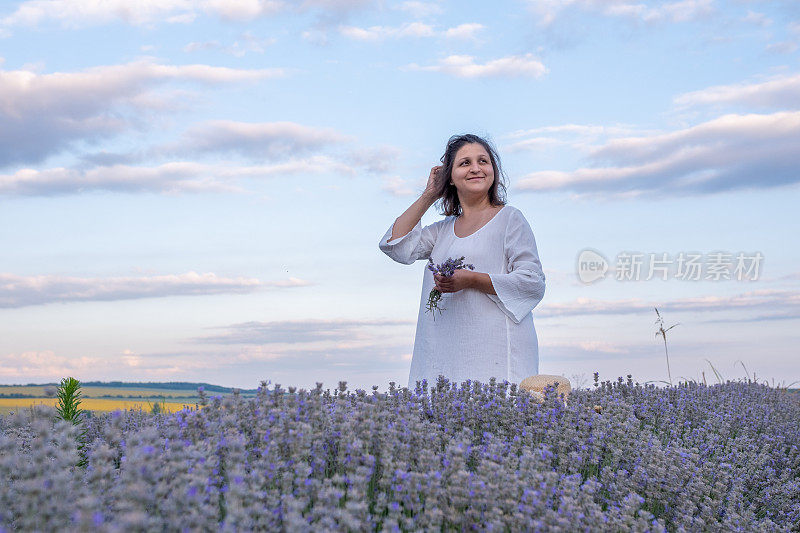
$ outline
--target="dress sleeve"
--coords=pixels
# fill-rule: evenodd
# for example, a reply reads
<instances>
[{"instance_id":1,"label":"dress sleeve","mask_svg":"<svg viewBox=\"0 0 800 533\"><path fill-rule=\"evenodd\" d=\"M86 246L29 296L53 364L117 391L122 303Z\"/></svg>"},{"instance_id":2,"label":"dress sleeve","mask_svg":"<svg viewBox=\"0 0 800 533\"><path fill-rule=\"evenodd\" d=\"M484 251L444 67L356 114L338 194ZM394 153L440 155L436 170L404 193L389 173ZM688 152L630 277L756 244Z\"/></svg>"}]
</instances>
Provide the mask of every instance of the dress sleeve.
<instances>
[{"instance_id":1,"label":"dress sleeve","mask_svg":"<svg viewBox=\"0 0 800 533\"><path fill-rule=\"evenodd\" d=\"M538 255L538 251L533 233L527 221L520 211L516 211L509 219L504 242L504 247L508 270L508 274L489 274L496 295L488 295L500 308L505 314L518 324L528 315L543 298L545 290L545 278Z\"/></svg>"},{"instance_id":2,"label":"dress sleeve","mask_svg":"<svg viewBox=\"0 0 800 533\"><path fill-rule=\"evenodd\" d=\"M423 228L420 220L413 229L405 235L396 239L390 241L394 224L389 228L379 243L379 248L393 260L403 264L411 264L420 259L428 259L436 241L439 229L441 225L439 222L429 225Z\"/></svg>"}]
</instances>

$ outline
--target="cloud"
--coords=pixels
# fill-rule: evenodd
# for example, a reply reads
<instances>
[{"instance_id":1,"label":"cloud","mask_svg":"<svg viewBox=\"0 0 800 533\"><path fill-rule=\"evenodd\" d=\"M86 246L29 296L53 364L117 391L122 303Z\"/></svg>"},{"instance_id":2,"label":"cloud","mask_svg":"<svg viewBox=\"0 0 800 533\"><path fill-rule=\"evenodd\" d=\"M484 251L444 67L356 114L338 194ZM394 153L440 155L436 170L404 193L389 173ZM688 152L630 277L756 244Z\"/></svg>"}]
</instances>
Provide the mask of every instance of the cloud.
<instances>
[{"instance_id":1,"label":"cloud","mask_svg":"<svg viewBox=\"0 0 800 533\"><path fill-rule=\"evenodd\" d=\"M612 16L630 16L646 22L657 22L661 21L676 22L688 22L708 17L714 13L714 0L682 0L674 2L655 3L649 6L643 6L639 3L625 2L614 3L606 8L605 13Z\"/></svg>"},{"instance_id":2,"label":"cloud","mask_svg":"<svg viewBox=\"0 0 800 533\"><path fill-rule=\"evenodd\" d=\"M227 184L214 174L212 167L190 162L173 162L154 167L140 167L121 164L95 167L88 170L64 168L54 168L42 170L30 169L23 169L9 175L0 175L0 194L18 196L54 196L94 191L131 192L166 192L170 193L208 191L231 191L235 189L231 184Z\"/></svg>"},{"instance_id":3,"label":"cloud","mask_svg":"<svg viewBox=\"0 0 800 533\"><path fill-rule=\"evenodd\" d=\"M445 37L453 39L476 39L476 34L485 29L484 25L477 23L464 23L454 27L450 28L445 31Z\"/></svg>"},{"instance_id":4,"label":"cloud","mask_svg":"<svg viewBox=\"0 0 800 533\"><path fill-rule=\"evenodd\" d=\"M204 192L243 192L242 188L237 184L238 180L249 178L264 178L289 174L335 172L348 175L355 175L357 169L326 156L312 156L305 159L297 159L270 165L244 166L222 163L210 165L187 161L166 163L152 168L120 164L96 167L86 170L71 168L54 168L42 170L22 169L12 174L0 175L0 195L27 196L54 196L99 191L134 193L147 192L174 194Z\"/></svg>"},{"instance_id":5,"label":"cloud","mask_svg":"<svg viewBox=\"0 0 800 533\"><path fill-rule=\"evenodd\" d=\"M518 141L505 147L505 151L510 152L533 151L545 150L559 146L572 146L577 148L579 146L574 141L561 139L551 136L538 136Z\"/></svg>"},{"instance_id":6,"label":"cloud","mask_svg":"<svg viewBox=\"0 0 800 533\"><path fill-rule=\"evenodd\" d=\"M406 23L399 27L378 26L374 26L367 28L363 28L351 26L339 26L339 32L344 36L355 40L366 41L376 41L391 38L395 38L412 37L416 38L423 37L432 37L436 35L433 26L419 22Z\"/></svg>"},{"instance_id":7,"label":"cloud","mask_svg":"<svg viewBox=\"0 0 800 533\"><path fill-rule=\"evenodd\" d=\"M252 157L265 157L279 159L285 159L353 139L328 128L317 128L290 122L251 123L226 120L202 122L188 130L173 149L179 153L234 152Z\"/></svg>"},{"instance_id":8,"label":"cloud","mask_svg":"<svg viewBox=\"0 0 800 533\"><path fill-rule=\"evenodd\" d=\"M216 15L224 19L238 21L248 21L277 13L282 11L287 7L288 3L278 0L205 0L201 5L201 9L207 13Z\"/></svg>"},{"instance_id":9,"label":"cloud","mask_svg":"<svg viewBox=\"0 0 800 533\"><path fill-rule=\"evenodd\" d=\"M515 131L503 136L506 138L512 139L531 135L548 134L568 134L589 137L597 137L603 135L618 136L626 134L630 134L636 131L632 126L612 126L594 125L572 124L563 124L565 125L547 126Z\"/></svg>"},{"instance_id":10,"label":"cloud","mask_svg":"<svg viewBox=\"0 0 800 533\"><path fill-rule=\"evenodd\" d=\"M657 305L661 312L718 312L744 310L750 312L760 309L783 312L789 311L800 312L800 292L787 290L757 290L730 296L709 296L678 298ZM542 318L589 315L616 315L649 313L653 312L654 303L638 299L612 300L601 300L585 298L579 298L574 301L561 303L543 303L535 312L536 316Z\"/></svg>"},{"instance_id":11,"label":"cloud","mask_svg":"<svg viewBox=\"0 0 800 533\"><path fill-rule=\"evenodd\" d=\"M398 176L384 177L382 189L392 195L398 197L405 197L419 193L418 192L409 181Z\"/></svg>"},{"instance_id":12,"label":"cloud","mask_svg":"<svg viewBox=\"0 0 800 533\"><path fill-rule=\"evenodd\" d=\"M593 151L589 157L596 166L570 171L537 171L522 177L516 185L520 190L539 191L571 191L581 194L618 194L636 196L646 193L675 195L706 194L736 190L776 187L800 182L800 164L796 155L800 140L800 112L782 112L772 114L726 115L693 127L665 134L613 139Z\"/></svg>"},{"instance_id":13,"label":"cloud","mask_svg":"<svg viewBox=\"0 0 800 533\"><path fill-rule=\"evenodd\" d=\"M204 42L192 42L184 46L183 51L189 53L200 51L211 50L222 50L223 46L217 41L208 41Z\"/></svg>"},{"instance_id":14,"label":"cloud","mask_svg":"<svg viewBox=\"0 0 800 533\"><path fill-rule=\"evenodd\" d=\"M20 4L14 12L0 21L0 25L8 27L17 26L35 26L47 20L59 21L65 27L76 28L119 21L134 25L141 25L161 22L174 23L190 23L200 14L206 14L229 20L250 20L279 12L287 5L283 2L276 0L138 0L134 2L127 0L108 0L98 1L76 0L29 0Z\"/></svg>"},{"instance_id":15,"label":"cloud","mask_svg":"<svg viewBox=\"0 0 800 533\"><path fill-rule=\"evenodd\" d=\"M218 41L192 42L184 46L183 51L189 53L211 50L217 51L237 57L243 57L249 52L258 53L260 54L265 52L266 47L273 45L277 41L275 38L263 39L259 39L249 32L245 32L241 37L241 39L236 41L231 45L223 45Z\"/></svg>"},{"instance_id":16,"label":"cloud","mask_svg":"<svg viewBox=\"0 0 800 533\"><path fill-rule=\"evenodd\" d=\"M153 150L155 155L170 155L234 153L238 155L257 160L269 159L276 160L293 158L293 165L278 167L285 172L315 172L333 171L341 174L354 175L361 170L376 174L382 174L391 170L401 152L398 148L387 145L372 147L352 146L354 138L330 128L313 127L290 122L252 123L220 120L201 123L189 129L178 142L166 144ZM319 152L328 150L331 155L315 155L302 160L297 158L305 154ZM225 174L244 174L235 167L221 170ZM271 167L251 167L250 174L258 174L258 168L265 168L272 174Z\"/></svg>"},{"instance_id":17,"label":"cloud","mask_svg":"<svg viewBox=\"0 0 800 533\"><path fill-rule=\"evenodd\" d=\"M190 24L203 15L240 23L283 13L302 16L307 13L313 13L317 15L316 30L320 35L315 36L310 32L305 32L304 37L323 43L327 42L327 28L342 22L353 13L376 5L375 0L304 0L300 2L290 2L283 0L139 0L134 2L129 0L27 0L19 5L11 14L0 20L0 37L8 35L11 28L36 26L52 20L66 28L77 29L89 26L121 22L133 25Z\"/></svg>"},{"instance_id":18,"label":"cloud","mask_svg":"<svg viewBox=\"0 0 800 533\"><path fill-rule=\"evenodd\" d=\"M748 10L747 15L741 18L742 21L748 23L758 26L762 27L766 27L772 24L773 20L768 17L763 13Z\"/></svg>"},{"instance_id":19,"label":"cloud","mask_svg":"<svg viewBox=\"0 0 800 533\"><path fill-rule=\"evenodd\" d=\"M709 17L715 12L713 0L681 0L672 2L633 0L528 0L529 7L538 19L541 26L551 26L560 19L576 14L586 13L594 16L599 15L637 22L650 23L671 22L675 23L688 22Z\"/></svg>"},{"instance_id":20,"label":"cloud","mask_svg":"<svg viewBox=\"0 0 800 533\"><path fill-rule=\"evenodd\" d=\"M385 145L376 147L366 147L352 150L342 156L344 161L351 165L356 166L374 174L383 174L389 172L395 165L398 158L402 153L399 148L392 146Z\"/></svg>"},{"instance_id":21,"label":"cloud","mask_svg":"<svg viewBox=\"0 0 800 533\"><path fill-rule=\"evenodd\" d=\"M268 288L286 288L307 286L311 283L295 278L272 282L266 282L250 278L230 278L220 277L212 273L187 272L183 274L141 277L83 278L53 275L21 276L0 272L0 308L15 308L59 302L110 301L192 295L245 294Z\"/></svg>"},{"instance_id":22,"label":"cloud","mask_svg":"<svg viewBox=\"0 0 800 533\"><path fill-rule=\"evenodd\" d=\"M410 359L410 347L407 342L388 344L377 339L373 342L357 346L346 343L334 344L318 347L284 348L268 345L245 346L229 354L227 363L216 363L220 366L238 366L256 363L260 372L268 371L270 376L277 370L294 372L293 378L297 381L299 375L307 375L309 367L314 369L313 378L307 385L316 381L323 381L336 384L336 380L345 379L347 375L366 373L379 373L385 375L391 372L402 374L407 378Z\"/></svg>"},{"instance_id":23,"label":"cloud","mask_svg":"<svg viewBox=\"0 0 800 533\"><path fill-rule=\"evenodd\" d=\"M541 342L540 346L550 349L554 348L567 349L576 349L584 352L588 352L596 355L603 354L627 354L632 352L629 346L624 346L620 344L606 341L590 340L549 340Z\"/></svg>"},{"instance_id":24,"label":"cloud","mask_svg":"<svg viewBox=\"0 0 800 533\"><path fill-rule=\"evenodd\" d=\"M200 369L205 370L214 369L221 366L210 357L203 358L175 355L171 357L152 357L136 353L128 348L107 357L69 356L58 354L52 350L28 351L17 353L0 354L0 379L8 380L13 379L19 382L28 383L36 381L57 382L64 376L79 376L82 381L97 380L141 379L154 380L162 379L166 376L179 376L191 371Z\"/></svg>"},{"instance_id":25,"label":"cloud","mask_svg":"<svg viewBox=\"0 0 800 533\"><path fill-rule=\"evenodd\" d=\"M444 11L442 7L435 2L427 1L425 2L413 0L404 1L392 8L410 13L412 16L420 18L435 15L442 14Z\"/></svg>"},{"instance_id":26,"label":"cloud","mask_svg":"<svg viewBox=\"0 0 800 533\"><path fill-rule=\"evenodd\" d=\"M639 135L651 132L624 125L608 126L597 125L563 124L565 125L547 126L515 131L503 136L510 143L503 146L504 151L512 152L535 151L561 146L566 146L585 151L589 151L596 148L599 141L626 136Z\"/></svg>"},{"instance_id":27,"label":"cloud","mask_svg":"<svg viewBox=\"0 0 800 533\"><path fill-rule=\"evenodd\" d=\"M629 360L639 357L649 352L642 349L643 345L595 340L588 340L542 340L539 344L539 350L542 361L557 361L562 365L568 361L582 361L588 365L595 364L599 361L607 361L611 359L625 359ZM577 385L573 380L572 386Z\"/></svg>"},{"instance_id":28,"label":"cloud","mask_svg":"<svg viewBox=\"0 0 800 533\"><path fill-rule=\"evenodd\" d=\"M362 320L342 319L324 320L307 319L297 320L262 322L255 321L236 324L213 329L223 329L228 331L222 334L191 339L191 342L206 344L264 345L269 344L305 344L323 341L341 343L345 341L356 344L365 340L372 342L388 328L395 326L413 326L414 321L384 319ZM370 334L366 334L365 330L377 328Z\"/></svg>"},{"instance_id":29,"label":"cloud","mask_svg":"<svg viewBox=\"0 0 800 533\"><path fill-rule=\"evenodd\" d=\"M745 83L715 86L701 90L687 93L677 96L673 102L680 108L714 105L742 105L767 109L800 109L800 74L788 76L782 76L758 83Z\"/></svg>"},{"instance_id":30,"label":"cloud","mask_svg":"<svg viewBox=\"0 0 800 533\"><path fill-rule=\"evenodd\" d=\"M780 277L776 279L783 281L784 280L799 280L800 282L800 272L795 272L793 273L787 274Z\"/></svg>"},{"instance_id":31,"label":"cloud","mask_svg":"<svg viewBox=\"0 0 800 533\"><path fill-rule=\"evenodd\" d=\"M316 128L289 122L263 123L247 123L228 121L210 121L189 129L180 141L155 147L142 153L124 153L100 152L83 156L80 163L73 167L58 167L45 169L23 168L12 173L0 174L0 196L54 196L102 191L122 193L157 193L172 194L210 192L246 192L240 182L249 179L259 179L296 174L320 174L332 172L347 176L354 176L363 171L375 174L383 174L392 169L401 150L388 145L373 147L346 147L352 138L327 128ZM136 162L167 156L206 155L232 153L258 160L269 159L284 160L270 164L247 165L237 161L221 161L215 156L213 165L190 160L179 160L152 166L138 166ZM331 155L301 155L320 151L330 146L339 147L344 144L345 148Z\"/></svg>"},{"instance_id":32,"label":"cloud","mask_svg":"<svg viewBox=\"0 0 800 533\"><path fill-rule=\"evenodd\" d=\"M348 15L353 12L370 7L375 4L374 0L304 0L299 4L300 10L317 10L326 16L332 18L343 17Z\"/></svg>"},{"instance_id":33,"label":"cloud","mask_svg":"<svg viewBox=\"0 0 800 533\"><path fill-rule=\"evenodd\" d=\"M795 20L787 23L785 27L787 39L782 41L771 43L764 49L768 52L782 54L792 54L800 48L800 20ZM795 9L794 12L789 13L792 15L800 14L800 10Z\"/></svg>"},{"instance_id":34,"label":"cloud","mask_svg":"<svg viewBox=\"0 0 800 533\"><path fill-rule=\"evenodd\" d=\"M156 353L143 353L139 355L139 365L135 370L163 367L170 370L170 374L183 376L180 380L188 380L191 374L197 380L219 383L227 381L248 387L256 386L259 380L268 377L273 383L279 380L284 386L290 385L313 388L316 381L335 387L339 380L346 380L351 390L359 386L367 389L374 384L387 383L393 376L403 387L406 383L411 356L411 343L407 335L398 341L385 339L377 333L357 342L351 342L345 339L312 343L283 345L274 343L258 345L194 345L190 352ZM110 372L112 377L119 380L119 373ZM126 369L126 374L131 374L134 369Z\"/></svg>"},{"instance_id":35,"label":"cloud","mask_svg":"<svg viewBox=\"0 0 800 533\"><path fill-rule=\"evenodd\" d=\"M768 52L782 54L790 54L798 50L800 47L797 42L790 40L770 44L764 49Z\"/></svg>"},{"instance_id":36,"label":"cloud","mask_svg":"<svg viewBox=\"0 0 800 533\"><path fill-rule=\"evenodd\" d=\"M131 24L143 24L154 20L165 19L174 14L190 14L193 2L186 0L144 0L134 3L124 0L107 0L103 2L88 2L84 0L30 0L21 3L13 13L0 21L3 26L33 26L47 19L60 20L64 25L73 27L94 23L103 23L118 19Z\"/></svg>"},{"instance_id":37,"label":"cloud","mask_svg":"<svg viewBox=\"0 0 800 533\"><path fill-rule=\"evenodd\" d=\"M372 384L385 386L391 378L405 387L411 355L408 343L392 344L378 341L372 344L356 347L330 345L326 347L290 349L281 349L274 346L247 346L210 351L195 347L189 352L138 352L127 348L108 355L90 357L65 355L52 350L28 351L0 354L0 381L21 383L55 382L67 375L75 376L84 381L96 380L157 381L201 381L250 388L256 387L261 379L274 383L278 381L284 386L296 386L312 390L317 382L322 382L329 388L336 387L339 380L347 380L350 391L360 387L368 390Z\"/></svg>"},{"instance_id":38,"label":"cloud","mask_svg":"<svg viewBox=\"0 0 800 533\"><path fill-rule=\"evenodd\" d=\"M397 27L383 26L373 26L366 28L351 26L339 26L339 32L344 36L356 40L373 42L388 39L396 39L408 37L414 38L437 37L441 36L452 39L476 39L476 34L485 28L483 25L475 23L466 23L443 31L435 29L432 25L419 22L410 22Z\"/></svg>"},{"instance_id":39,"label":"cloud","mask_svg":"<svg viewBox=\"0 0 800 533\"><path fill-rule=\"evenodd\" d=\"M258 80L283 76L285 72L279 69L245 70L196 64L176 66L159 64L145 60L125 64L94 67L80 72L41 74L26 70L0 71L0 166L16 163L38 162L50 155L67 148L77 141L94 141L129 128L135 118L126 118L125 111L142 112L159 103L159 97L148 92L153 86L174 80L215 84Z\"/></svg>"},{"instance_id":40,"label":"cloud","mask_svg":"<svg viewBox=\"0 0 800 533\"><path fill-rule=\"evenodd\" d=\"M539 60L529 53L524 55L510 56L492 60L483 64L475 63L475 58L467 55L452 55L440 60L439 65L429 66L420 66L416 64L409 65L406 69L440 72L461 78L500 78L529 77L538 78L547 73L547 69Z\"/></svg>"},{"instance_id":41,"label":"cloud","mask_svg":"<svg viewBox=\"0 0 800 533\"><path fill-rule=\"evenodd\" d=\"M222 334L186 340L193 345L193 353L206 353L211 345L226 347L211 359L219 366L241 369L250 368L273 378L288 379L300 386L312 386L317 381L336 384L338 380L345 379L352 385L365 387L385 381L393 374L402 386L406 383L411 355L414 321L390 319L300 319L296 320L242 323L213 329L223 329ZM310 375L307 369L314 369Z\"/></svg>"},{"instance_id":42,"label":"cloud","mask_svg":"<svg viewBox=\"0 0 800 533\"><path fill-rule=\"evenodd\" d=\"M13 353L0 355L0 378L9 379L34 379L41 376L52 376L54 380L59 376L74 375L93 368L102 363L98 358L84 357L77 357L71 358L59 355L50 350L42 351L27 351L19 353Z\"/></svg>"},{"instance_id":43,"label":"cloud","mask_svg":"<svg viewBox=\"0 0 800 533\"><path fill-rule=\"evenodd\" d=\"M363 11L379 4L373 0L304 0L296 5L296 9L301 15L310 12L316 14L316 20L312 28L301 33L301 37L307 41L320 46L328 45L329 39L329 29L340 27L354 12Z\"/></svg>"},{"instance_id":44,"label":"cloud","mask_svg":"<svg viewBox=\"0 0 800 533\"><path fill-rule=\"evenodd\" d=\"M795 309L797 310L778 313L771 313L755 315L749 315L744 317L734 318L729 318L709 319L698 321L702 323L743 323L766 322L788 320L796 320L800 319L800 309Z\"/></svg>"}]
</instances>

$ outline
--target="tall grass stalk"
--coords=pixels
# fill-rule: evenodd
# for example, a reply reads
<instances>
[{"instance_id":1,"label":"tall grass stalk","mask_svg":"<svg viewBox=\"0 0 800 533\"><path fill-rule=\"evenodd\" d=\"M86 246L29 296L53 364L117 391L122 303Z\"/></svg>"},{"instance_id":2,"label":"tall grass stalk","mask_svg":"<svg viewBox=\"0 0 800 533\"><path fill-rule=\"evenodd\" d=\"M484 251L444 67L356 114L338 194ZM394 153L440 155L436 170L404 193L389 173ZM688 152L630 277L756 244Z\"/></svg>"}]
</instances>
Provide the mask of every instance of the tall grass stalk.
<instances>
[{"instance_id":1,"label":"tall grass stalk","mask_svg":"<svg viewBox=\"0 0 800 533\"><path fill-rule=\"evenodd\" d=\"M714 366L709 359L705 358L706 361L715 375L716 378L719 384L722 384L724 380L723 379L722 375L720 373Z\"/></svg>"},{"instance_id":2,"label":"tall grass stalk","mask_svg":"<svg viewBox=\"0 0 800 533\"><path fill-rule=\"evenodd\" d=\"M769 387L779 390L789 390L794 385L800 382L800 381L796 381L788 383L784 380L776 383L773 376L771 383L768 379L763 379L759 382ZM745 373L745 382L750 382L757 383L755 371L751 376L742 360L737 360L734 364L734 368L737 364L741 365ZM721 374L708 359L705 359L708 364L715 375L719 384L724 383L724 378ZM740 377L739 381L742 381Z\"/></svg>"},{"instance_id":3,"label":"tall grass stalk","mask_svg":"<svg viewBox=\"0 0 800 533\"><path fill-rule=\"evenodd\" d=\"M755 376L755 372L753 373L752 378L751 377L745 365L742 360L738 360L734 363L734 367L738 362L741 365L744 371L746 381L751 381L755 382L756 381Z\"/></svg>"},{"instance_id":4,"label":"tall grass stalk","mask_svg":"<svg viewBox=\"0 0 800 533\"><path fill-rule=\"evenodd\" d=\"M670 369L668 353L667 344L666 333L673 328L680 324L678 323L673 325L666 329L664 329L663 320L657 308L654 308L658 318L655 322L658 327L658 329L655 335L657 338L660 334L662 337L664 342L666 359L670 386L672 386L671 370Z\"/></svg>"}]
</instances>

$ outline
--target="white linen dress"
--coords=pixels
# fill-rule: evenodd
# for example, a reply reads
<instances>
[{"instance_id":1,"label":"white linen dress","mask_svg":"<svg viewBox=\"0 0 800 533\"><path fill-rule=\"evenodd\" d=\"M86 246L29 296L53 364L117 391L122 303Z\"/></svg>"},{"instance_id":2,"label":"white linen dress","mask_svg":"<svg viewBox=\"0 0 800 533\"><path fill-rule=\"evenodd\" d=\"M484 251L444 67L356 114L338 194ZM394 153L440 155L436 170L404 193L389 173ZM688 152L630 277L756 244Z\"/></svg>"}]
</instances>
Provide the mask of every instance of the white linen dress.
<instances>
[{"instance_id":1,"label":"white linen dress","mask_svg":"<svg viewBox=\"0 0 800 533\"><path fill-rule=\"evenodd\" d=\"M545 281L533 232L520 209L506 205L482 227L472 234L462 238L457 237L454 230L455 216L449 216L423 228L420 221L407 235L390 241L393 224L380 241L379 248L392 259L403 264L411 264L418 260L426 260L408 387L413 391L417 381L427 380L429 387L435 385L439 374L458 384L470 379L488 383L491 377L516 383L529 376L538 374L538 342L531 312L544 296ZM450 258L457 259L464 255L466 264L474 264L475 272L488 273L497 294L493 296L472 288L443 294L439 304L443 311L426 312L426 305L430 291L435 285L433 274L427 267L428 258L439 264Z\"/></svg>"}]
</instances>

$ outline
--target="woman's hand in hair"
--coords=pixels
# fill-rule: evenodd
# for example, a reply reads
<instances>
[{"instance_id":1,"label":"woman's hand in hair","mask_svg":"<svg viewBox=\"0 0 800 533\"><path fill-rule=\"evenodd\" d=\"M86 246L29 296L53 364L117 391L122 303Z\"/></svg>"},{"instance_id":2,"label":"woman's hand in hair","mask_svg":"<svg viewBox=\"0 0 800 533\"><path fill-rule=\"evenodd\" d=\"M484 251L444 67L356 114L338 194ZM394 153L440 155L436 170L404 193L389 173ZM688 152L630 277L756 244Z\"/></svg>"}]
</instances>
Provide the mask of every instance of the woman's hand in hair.
<instances>
[{"instance_id":1,"label":"woman's hand in hair","mask_svg":"<svg viewBox=\"0 0 800 533\"><path fill-rule=\"evenodd\" d=\"M422 195L428 198L432 201L436 201L440 196L441 185L440 180L442 179L441 172L443 165L439 165L432 168L426 186L425 190Z\"/></svg>"}]
</instances>

